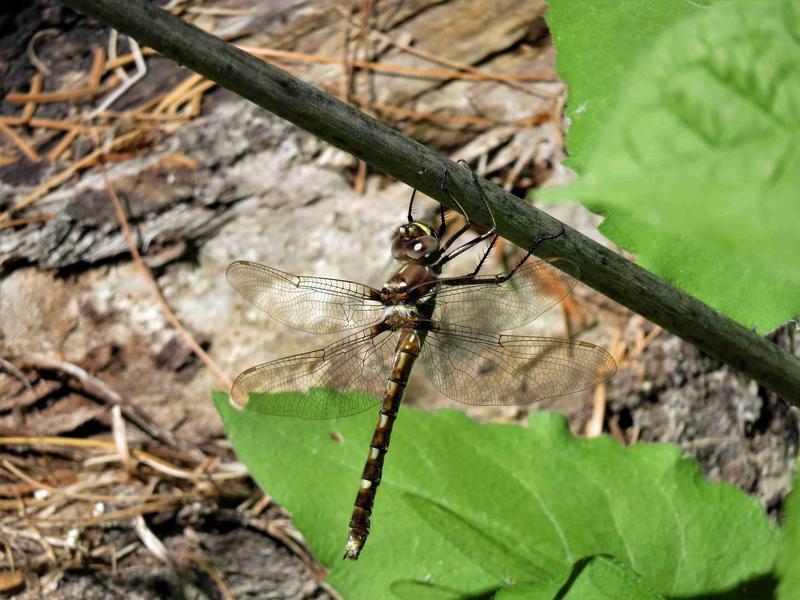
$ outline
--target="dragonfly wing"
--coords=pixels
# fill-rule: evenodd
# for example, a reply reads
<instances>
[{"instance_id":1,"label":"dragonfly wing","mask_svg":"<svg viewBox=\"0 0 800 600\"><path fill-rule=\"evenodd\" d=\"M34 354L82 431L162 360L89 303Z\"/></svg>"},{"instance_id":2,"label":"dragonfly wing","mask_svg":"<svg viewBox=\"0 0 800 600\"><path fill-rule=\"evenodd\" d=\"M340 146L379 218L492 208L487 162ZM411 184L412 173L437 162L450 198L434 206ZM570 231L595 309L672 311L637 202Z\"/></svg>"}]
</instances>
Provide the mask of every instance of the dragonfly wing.
<instances>
[{"instance_id":1,"label":"dragonfly wing","mask_svg":"<svg viewBox=\"0 0 800 600\"><path fill-rule=\"evenodd\" d=\"M267 266L245 261L236 261L229 266L226 273L227 280L243 297L281 323L294 328L313 333L324 334L364 327L379 322L384 308L378 291L371 287L351 281L314 277L299 276L277 270Z\"/></svg>"},{"instance_id":2,"label":"dragonfly wing","mask_svg":"<svg viewBox=\"0 0 800 600\"><path fill-rule=\"evenodd\" d=\"M367 328L319 350L283 358L250 368L236 378L230 394L235 405L271 415L299 417L305 419L327 419L352 415L373 407L381 401L391 367L398 335L393 331L373 332Z\"/></svg>"},{"instance_id":3,"label":"dragonfly wing","mask_svg":"<svg viewBox=\"0 0 800 600\"><path fill-rule=\"evenodd\" d=\"M437 297L433 320L448 326L464 326L486 331L503 331L516 328L529 323L560 302L575 286L579 271L577 266L567 259L556 258L548 260L527 261L505 282L496 284L494 275L477 277L474 282L464 283L463 277L443 278L433 293Z\"/></svg>"},{"instance_id":4,"label":"dragonfly wing","mask_svg":"<svg viewBox=\"0 0 800 600\"><path fill-rule=\"evenodd\" d=\"M427 335L420 358L431 381L443 394L456 401L474 405L505 405L528 404L547 398L573 393L593 386L612 376L616 371L616 363L609 353L597 346L584 342L533 336L489 334L463 327L445 327L433 325Z\"/></svg>"}]
</instances>

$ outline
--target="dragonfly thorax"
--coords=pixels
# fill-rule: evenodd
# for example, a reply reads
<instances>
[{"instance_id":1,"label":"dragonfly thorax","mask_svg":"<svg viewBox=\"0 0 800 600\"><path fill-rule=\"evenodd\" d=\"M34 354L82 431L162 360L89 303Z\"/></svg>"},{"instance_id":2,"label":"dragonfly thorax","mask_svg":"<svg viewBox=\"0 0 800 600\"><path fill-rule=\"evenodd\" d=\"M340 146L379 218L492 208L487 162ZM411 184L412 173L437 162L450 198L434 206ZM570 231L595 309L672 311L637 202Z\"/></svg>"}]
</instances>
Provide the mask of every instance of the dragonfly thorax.
<instances>
[{"instance_id":1,"label":"dragonfly thorax","mask_svg":"<svg viewBox=\"0 0 800 600\"><path fill-rule=\"evenodd\" d=\"M407 328L412 329L416 328L420 318L420 313L415 305L398 304L391 306L387 306L384 311L381 322L390 329L400 329Z\"/></svg>"},{"instance_id":2,"label":"dragonfly thorax","mask_svg":"<svg viewBox=\"0 0 800 600\"><path fill-rule=\"evenodd\" d=\"M420 222L410 222L402 225L394 232L391 249L393 257L400 262L430 263L438 256L439 244L438 234L432 227Z\"/></svg>"},{"instance_id":3,"label":"dragonfly thorax","mask_svg":"<svg viewBox=\"0 0 800 600\"><path fill-rule=\"evenodd\" d=\"M381 298L388 307L395 307L401 305L413 305L430 292L438 279L436 274L431 266L416 261L406 263L385 283L381 292Z\"/></svg>"}]
</instances>

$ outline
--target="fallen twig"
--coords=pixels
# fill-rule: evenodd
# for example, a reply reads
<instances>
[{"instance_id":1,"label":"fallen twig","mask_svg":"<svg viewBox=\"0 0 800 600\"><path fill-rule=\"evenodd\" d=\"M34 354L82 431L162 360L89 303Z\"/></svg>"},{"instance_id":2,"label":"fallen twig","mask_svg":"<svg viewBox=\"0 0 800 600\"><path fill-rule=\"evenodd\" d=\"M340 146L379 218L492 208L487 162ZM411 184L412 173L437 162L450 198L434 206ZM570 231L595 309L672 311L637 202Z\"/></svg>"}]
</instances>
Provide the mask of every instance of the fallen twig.
<instances>
[{"instance_id":1,"label":"fallen twig","mask_svg":"<svg viewBox=\"0 0 800 600\"><path fill-rule=\"evenodd\" d=\"M232 381L200 346L183 326L168 304L152 274L142 258L132 234L122 205L110 181L106 168L101 163L101 168L107 191L113 203L118 220L133 260L144 276L152 293L162 310L166 318L172 326L183 338L186 343L198 357L223 383L228 390L232 385Z\"/></svg>"},{"instance_id":2,"label":"fallen twig","mask_svg":"<svg viewBox=\"0 0 800 600\"><path fill-rule=\"evenodd\" d=\"M584 435L590 438L600 436L603 430L603 424L605 420L606 404L607 382L603 381L594 387L592 416L587 422L584 429ZM613 333L609 348L610 353L616 362L620 363L625 353L626 347L625 341L621 331L616 328ZM624 435L621 440L624 441Z\"/></svg>"},{"instance_id":3,"label":"fallen twig","mask_svg":"<svg viewBox=\"0 0 800 600\"><path fill-rule=\"evenodd\" d=\"M239 463L226 463L227 470L216 473L198 473L175 465L153 454L139 449L133 448L131 452L134 458L156 470L172 477L194 481L200 481L204 480L217 481L244 478L249 476L245 467ZM56 446L103 449L116 454L116 445L113 441L94 439L74 438L55 436L10 436L8 437L0 437L0 446Z\"/></svg>"},{"instance_id":4,"label":"fallen twig","mask_svg":"<svg viewBox=\"0 0 800 600\"><path fill-rule=\"evenodd\" d=\"M486 81L520 82L527 81L558 81L557 75L552 71L535 71L504 74L500 74L477 70L467 69L463 71L455 70L430 69L411 67L366 61L353 61L353 66L357 68L416 77L439 79L460 79ZM296 52L292 51L242 45L236 47L259 58L282 58L290 62L333 64L341 64L343 59L332 56ZM111 69L127 65L134 61L133 55L129 54L108 61L106 68ZM160 54L151 48L142 48L143 55L148 56ZM452 62L449 66L459 69L464 68L458 63ZM425 57L436 62L435 55L430 55Z\"/></svg>"},{"instance_id":5,"label":"fallen twig","mask_svg":"<svg viewBox=\"0 0 800 600\"><path fill-rule=\"evenodd\" d=\"M164 112L177 100L183 96L186 92L199 83L204 80L203 76L193 73L182 81L163 97L156 107L152 110L151 114L156 115L162 114Z\"/></svg>"},{"instance_id":6,"label":"fallen twig","mask_svg":"<svg viewBox=\"0 0 800 600\"><path fill-rule=\"evenodd\" d=\"M36 395L32 386L21 370L20 370L13 364L1 357L0 358L0 366L22 382L28 393L32 396ZM15 402L12 411L14 421L17 426L22 426L25 420L20 403Z\"/></svg>"},{"instance_id":7,"label":"fallen twig","mask_svg":"<svg viewBox=\"0 0 800 600\"><path fill-rule=\"evenodd\" d=\"M5 98L6 101L13 104L25 104L31 102L42 103L40 104L59 102L78 99L86 97L92 97L106 91L107 87L99 85L60 91L50 92L40 92L35 94L29 93L14 93L8 94Z\"/></svg>"},{"instance_id":8,"label":"fallen twig","mask_svg":"<svg viewBox=\"0 0 800 600\"><path fill-rule=\"evenodd\" d=\"M407 53L433 62L459 70L483 76L487 79L494 79L502 82L517 90L540 97L552 99L561 94L551 96L545 95L530 89L520 84L518 80L512 75L491 73L468 64L443 57L398 41L379 30L370 30L370 35ZM542 81L558 81L558 74L554 72L542 72L549 77L542 78ZM343 7L336 5L336 9L347 21L351 21L352 17Z\"/></svg>"},{"instance_id":9,"label":"fallen twig","mask_svg":"<svg viewBox=\"0 0 800 600\"><path fill-rule=\"evenodd\" d=\"M216 586L222 600L232 600L235 598L225 583L221 574L217 568L212 564L193 553L186 551L179 551L178 556L185 561L194 565L205 573L209 580L211 580Z\"/></svg>"},{"instance_id":10,"label":"fallen twig","mask_svg":"<svg viewBox=\"0 0 800 600\"><path fill-rule=\"evenodd\" d=\"M442 80L453 79L487 81L497 80L510 81L539 81L552 79L553 72L549 71L524 72L499 75L481 71L477 72L436 69L406 66L359 60L352 60L353 68L366 69L372 71L412 77ZM250 46L236 46L240 49L260 58L279 58L292 62L309 62L325 64L341 64L341 58L325 55L301 53L292 51Z\"/></svg>"},{"instance_id":11,"label":"fallen twig","mask_svg":"<svg viewBox=\"0 0 800 600\"><path fill-rule=\"evenodd\" d=\"M133 55L136 68L136 72L132 75L125 78L122 83L109 93L100 103L86 118L92 119L98 114L106 110L128 90L145 76L147 72L147 68L138 43L133 38L127 37Z\"/></svg>"},{"instance_id":12,"label":"fallen twig","mask_svg":"<svg viewBox=\"0 0 800 600\"><path fill-rule=\"evenodd\" d=\"M73 492L49 485L36 480L6 460L1 460L0 464L8 471L16 477L37 489L45 490L51 494L56 494L70 499L91 502L103 502L127 504L133 504L149 502L161 502L178 500L183 498L187 495L183 493L160 494L156 493L143 495L119 494L115 495Z\"/></svg>"},{"instance_id":13,"label":"fallen twig","mask_svg":"<svg viewBox=\"0 0 800 600\"><path fill-rule=\"evenodd\" d=\"M50 152L47 154L47 158L52 161L58 160L65 151L69 149L74 141L80 133L79 129L72 129L66 133L56 146L52 148Z\"/></svg>"},{"instance_id":14,"label":"fallen twig","mask_svg":"<svg viewBox=\"0 0 800 600\"><path fill-rule=\"evenodd\" d=\"M91 66L89 76L89 82L90 86L98 86L101 84L102 76L105 71L106 55L104 48L96 48L94 52L92 65Z\"/></svg>"},{"instance_id":15,"label":"fallen twig","mask_svg":"<svg viewBox=\"0 0 800 600\"><path fill-rule=\"evenodd\" d=\"M26 47L26 54L30 62L37 70L40 74L50 76L52 72L47 65L46 65L40 60L36 54L35 47L38 41L45 37L50 37L58 35L62 33L58 28L50 28L37 31L30 39Z\"/></svg>"},{"instance_id":16,"label":"fallen twig","mask_svg":"<svg viewBox=\"0 0 800 600\"><path fill-rule=\"evenodd\" d=\"M451 125L457 127L473 126L486 128L501 124L519 127L536 126L552 118L550 112L546 111L524 118L508 122L472 115L456 115L418 111L393 105L377 102L372 102L362 96L352 95L351 100L357 105L385 115L397 120L407 119L413 121L423 121Z\"/></svg>"},{"instance_id":17,"label":"fallen twig","mask_svg":"<svg viewBox=\"0 0 800 600\"><path fill-rule=\"evenodd\" d=\"M38 103L32 101L25 104L22 114L20 125L27 124L34 114ZM32 77L29 89L30 94L38 94L42 91L43 77L40 73L37 73Z\"/></svg>"},{"instance_id":18,"label":"fallen twig","mask_svg":"<svg viewBox=\"0 0 800 600\"><path fill-rule=\"evenodd\" d=\"M23 198L4 213L0 213L0 224L8 220L12 214L34 203L52 189L65 181L80 170L92 165L101 154L105 151L122 146L133 141L136 138L140 136L140 132L134 131L123 135L111 141L108 145L106 150L98 149L94 151L79 161L74 163L49 180L39 186L32 192Z\"/></svg>"},{"instance_id":19,"label":"fallen twig","mask_svg":"<svg viewBox=\"0 0 800 600\"><path fill-rule=\"evenodd\" d=\"M41 354L35 353L23 356L23 361L26 365L38 369L44 369L63 373L75 379L85 391L94 397L111 405L119 406L125 416L147 434L173 447L178 446L174 436L152 420L139 409L127 402L115 391L103 381L93 376L77 365Z\"/></svg>"},{"instance_id":20,"label":"fallen twig","mask_svg":"<svg viewBox=\"0 0 800 600\"><path fill-rule=\"evenodd\" d=\"M32 162L39 160L39 156L35 149L13 130L0 120L0 130L6 137L10 141Z\"/></svg>"},{"instance_id":21,"label":"fallen twig","mask_svg":"<svg viewBox=\"0 0 800 600\"><path fill-rule=\"evenodd\" d=\"M78 123L53 119L37 118L32 118L27 121L23 121L22 117L0 117L0 123L10 126L27 125L32 128L39 127L43 128L70 131L76 130L80 132L85 132L90 130L89 126L84 126ZM102 130L109 126L100 126Z\"/></svg>"}]
</instances>

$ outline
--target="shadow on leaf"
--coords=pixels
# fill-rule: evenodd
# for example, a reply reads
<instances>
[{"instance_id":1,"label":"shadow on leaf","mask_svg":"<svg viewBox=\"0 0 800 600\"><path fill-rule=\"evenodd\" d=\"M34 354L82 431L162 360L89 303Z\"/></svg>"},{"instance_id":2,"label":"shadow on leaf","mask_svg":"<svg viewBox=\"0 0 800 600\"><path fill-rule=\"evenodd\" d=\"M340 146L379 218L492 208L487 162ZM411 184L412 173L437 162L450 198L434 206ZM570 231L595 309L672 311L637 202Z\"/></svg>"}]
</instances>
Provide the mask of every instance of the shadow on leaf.
<instances>
[{"instance_id":1,"label":"shadow on leaf","mask_svg":"<svg viewBox=\"0 0 800 600\"><path fill-rule=\"evenodd\" d=\"M778 581L772 574L768 574L742 583L729 591L712 594L708 594L676 598L672 600L771 600L775 597Z\"/></svg>"},{"instance_id":2,"label":"shadow on leaf","mask_svg":"<svg viewBox=\"0 0 800 600\"><path fill-rule=\"evenodd\" d=\"M510 547L496 537L497 532L488 533L471 521L436 502L416 494L406 494L402 497L424 521L452 544L475 564L497 580L498 586L505 586L521 581L543 581L552 579L554 573L562 569L557 560L544 556L536 557L536 562L520 554L518 550Z\"/></svg>"}]
</instances>

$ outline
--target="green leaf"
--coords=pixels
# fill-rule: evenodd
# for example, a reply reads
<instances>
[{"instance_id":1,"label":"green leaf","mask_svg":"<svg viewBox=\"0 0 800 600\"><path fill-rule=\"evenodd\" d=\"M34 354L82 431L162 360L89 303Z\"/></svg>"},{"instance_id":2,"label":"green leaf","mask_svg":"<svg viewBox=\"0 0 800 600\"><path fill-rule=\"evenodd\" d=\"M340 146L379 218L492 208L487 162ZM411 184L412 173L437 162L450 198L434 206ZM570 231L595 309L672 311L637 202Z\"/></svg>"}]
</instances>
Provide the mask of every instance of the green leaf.
<instances>
[{"instance_id":1,"label":"green leaf","mask_svg":"<svg viewBox=\"0 0 800 600\"><path fill-rule=\"evenodd\" d=\"M800 210L796 199L800 185L800 2L785 0L761 0L757 2L719 2L678 23L650 41L650 49L642 47L625 80L614 80L620 94L600 126L596 121L590 125L592 142L581 178L575 184L538 194L545 201L576 199L607 217L600 230L619 245L637 254L639 263L747 326L768 331L800 311L800 273L795 264L800 252ZM582 49L568 45L557 49L562 58ZM595 78L594 72L574 73L575 81ZM576 121L571 135L581 140L581 121ZM617 24L620 31L636 26L632 20Z\"/></svg>"},{"instance_id":2,"label":"green leaf","mask_svg":"<svg viewBox=\"0 0 800 600\"><path fill-rule=\"evenodd\" d=\"M669 597L721 591L772 569L777 531L758 504L730 485L708 485L695 462L681 458L679 448L666 445L639 445L625 449L608 437L588 440L571 436L564 417L543 412L531 416L528 426L479 424L452 410L432 414L403 407L398 417L375 506L370 537L358 562L341 560L349 519L377 415L368 413L334 421L304 421L233 409L223 393L214 398L233 446L258 483L293 514L293 522L306 537L320 561L332 568L328 582L349 599L407 597L424 590L431 599L481 594L522 581L541 582L559 576L583 556L611 554L640 574L648 586Z\"/></svg>"},{"instance_id":3,"label":"green leaf","mask_svg":"<svg viewBox=\"0 0 800 600\"><path fill-rule=\"evenodd\" d=\"M622 82L637 57L651 46L660 33L683 19L707 8L710 0L595 0L589 2L577 2L573 0L549 0L549 7L545 16L557 51L557 69L560 77L569 84L569 101L567 114L571 122L568 140L570 156L566 163L577 171L582 171L587 153L591 151L595 138L607 119L618 97L625 93Z\"/></svg>"},{"instance_id":4,"label":"green leaf","mask_svg":"<svg viewBox=\"0 0 800 600\"><path fill-rule=\"evenodd\" d=\"M564 600L656 600L664 598L651 590L643 581L641 577L624 564L613 558L600 555L578 560L570 571L555 579L544 583L525 584L504 589L495 595L496 600L550 600L557 598Z\"/></svg>"},{"instance_id":5,"label":"green leaf","mask_svg":"<svg viewBox=\"0 0 800 600\"><path fill-rule=\"evenodd\" d=\"M785 518L782 531L783 537L776 565L776 571L780 579L777 592L777 600L793 600L800 599L800 471L798 462L795 467L792 491L786 501L785 506Z\"/></svg>"},{"instance_id":6,"label":"green leaf","mask_svg":"<svg viewBox=\"0 0 800 600\"><path fill-rule=\"evenodd\" d=\"M391 585L390 590L393 596L401 600L477 600L480 598L492 599L495 594L495 588L484 593L472 593L464 590L440 586L428 582L405 580L400 580Z\"/></svg>"}]
</instances>

